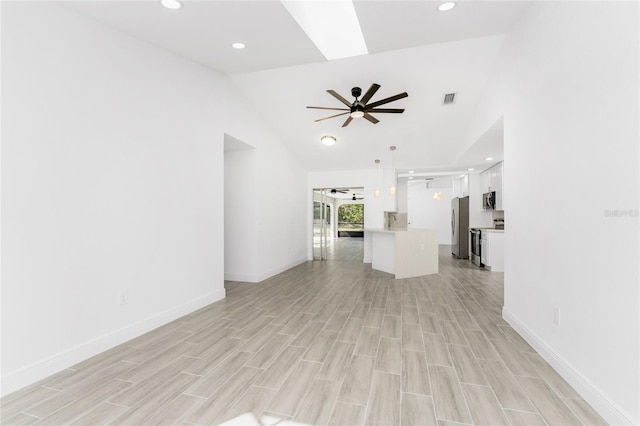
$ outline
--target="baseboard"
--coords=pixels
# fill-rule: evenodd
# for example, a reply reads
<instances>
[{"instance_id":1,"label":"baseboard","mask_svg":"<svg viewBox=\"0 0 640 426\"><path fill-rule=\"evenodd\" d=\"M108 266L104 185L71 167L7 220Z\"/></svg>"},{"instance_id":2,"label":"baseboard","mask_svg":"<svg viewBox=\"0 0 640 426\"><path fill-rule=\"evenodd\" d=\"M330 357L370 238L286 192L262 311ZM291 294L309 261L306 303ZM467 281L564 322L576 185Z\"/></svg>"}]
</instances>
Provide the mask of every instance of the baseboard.
<instances>
[{"instance_id":1,"label":"baseboard","mask_svg":"<svg viewBox=\"0 0 640 426\"><path fill-rule=\"evenodd\" d=\"M258 275L258 282L265 280L285 271L295 267L303 263L307 262L306 256L305 258L301 258L288 263L282 266Z\"/></svg>"},{"instance_id":2,"label":"baseboard","mask_svg":"<svg viewBox=\"0 0 640 426\"><path fill-rule=\"evenodd\" d=\"M266 272L258 274L227 273L224 274L224 279L227 281L231 281L248 282L257 283L265 280L271 277L308 261L307 257L295 260L277 268L275 268Z\"/></svg>"},{"instance_id":3,"label":"baseboard","mask_svg":"<svg viewBox=\"0 0 640 426\"><path fill-rule=\"evenodd\" d=\"M168 323L226 297L223 289L165 311L112 332L98 337L20 369L2 376L1 396L6 395L36 382L98 354Z\"/></svg>"},{"instance_id":4,"label":"baseboard","mask_svg":"<svg viewBox=\"0 0 640 426\"><path fill-rule=\"evenodd\" d=\"M613 401L608 398L598 387L582 374L543 340L514 315L503 306L503 318L557 371L559 375L563 377L610 425L637 425L639 422L626 413Z\"/></svg>"},{"instance_id":5,"label":"baseboard","mask_svg":"<svg viewBox=\"0 0 640 426\"><path fill-rule=\"evenodd\" d=\"M225 273L224 276L224 280L226 281L249 282L259 282L257 275L253 274L246 274L238 273L240 274L230 273Z\"/></svg>"}]
</instances>

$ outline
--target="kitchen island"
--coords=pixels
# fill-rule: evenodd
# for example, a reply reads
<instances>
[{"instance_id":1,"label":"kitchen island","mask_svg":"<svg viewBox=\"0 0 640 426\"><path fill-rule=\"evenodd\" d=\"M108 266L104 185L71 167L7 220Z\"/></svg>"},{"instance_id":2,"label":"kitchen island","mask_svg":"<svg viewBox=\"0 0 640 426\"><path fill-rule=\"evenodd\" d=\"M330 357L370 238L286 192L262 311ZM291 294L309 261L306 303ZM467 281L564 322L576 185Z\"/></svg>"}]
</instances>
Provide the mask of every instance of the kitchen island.
<instances>
[{"instance_id":1,"label":"kitchen island","mask_svg":"<svg viewBox=\"0 0 640 426\"><path fill-rule=\"evenodd\" d=\"M396 279L408 278L438 273L438 247L436 230L427 229L365 229L364 263L372 263L372 268L395 275Z\"/></svg>"}]
</instances>

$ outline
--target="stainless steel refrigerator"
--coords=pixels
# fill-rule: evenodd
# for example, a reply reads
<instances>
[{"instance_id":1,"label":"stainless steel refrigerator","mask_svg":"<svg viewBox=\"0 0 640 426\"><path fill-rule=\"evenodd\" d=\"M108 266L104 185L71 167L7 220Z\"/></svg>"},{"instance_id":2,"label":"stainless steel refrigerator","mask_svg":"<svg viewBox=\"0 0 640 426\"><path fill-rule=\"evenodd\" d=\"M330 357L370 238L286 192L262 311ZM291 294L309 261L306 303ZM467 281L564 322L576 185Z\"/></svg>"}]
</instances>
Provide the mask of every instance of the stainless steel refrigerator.
<instances>
[{"instance_id":1,"label":"stainless steel refrigerator","mask_svg":"<svg viewBox=\"0 0 640 426\"><path fill-rule=\"evenodd\" d=\"M451 219L452 237L452 255L459 259L469 259L468 244L469 210L469 196L465 197L452 199L452 215Z\"/></svg>"}]
</instances>

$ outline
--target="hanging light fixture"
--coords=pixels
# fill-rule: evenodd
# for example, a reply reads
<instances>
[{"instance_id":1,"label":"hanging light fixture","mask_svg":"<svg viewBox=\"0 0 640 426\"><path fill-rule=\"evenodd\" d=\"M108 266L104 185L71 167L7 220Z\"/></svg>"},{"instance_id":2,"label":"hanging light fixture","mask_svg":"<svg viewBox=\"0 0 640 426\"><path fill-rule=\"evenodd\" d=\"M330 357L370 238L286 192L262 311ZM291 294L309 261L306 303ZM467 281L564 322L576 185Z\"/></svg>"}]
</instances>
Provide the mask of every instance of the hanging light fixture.
<instances>
[{"instance_id":1,"label":"hanging light fixture","mask_svg":"<svg viewBox=\"0 0 640 426\"><path fill-rule=\"evenodd\" d=\"M390 146L390 150L392 154L391 166L392 174L392 181L389 190L390 195L395 196L396 194L396 183L394 163L394 153L396 149L396 146Z\"/></svg>"},{"instance_id":2,"label":"hanging light fixture","mask_svg":"<svg viewBox=\"0 0 640 426\"><path fill-rule=\"evenodd\" d=\"M374 189L374 196L375 198L379 198L381 194L380 185L380 160L376 158L375 162L377 170L377 185L378 187Z\"/></svg>"}]
</instances>

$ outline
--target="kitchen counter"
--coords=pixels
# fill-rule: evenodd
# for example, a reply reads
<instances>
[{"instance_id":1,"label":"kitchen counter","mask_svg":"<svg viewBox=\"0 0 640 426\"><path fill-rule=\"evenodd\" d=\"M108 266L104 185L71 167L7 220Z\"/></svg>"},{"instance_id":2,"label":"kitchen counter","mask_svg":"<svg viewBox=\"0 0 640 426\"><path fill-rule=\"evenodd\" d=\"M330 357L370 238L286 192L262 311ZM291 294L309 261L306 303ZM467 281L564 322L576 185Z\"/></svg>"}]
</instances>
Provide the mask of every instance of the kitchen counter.
<instances>
[{"instance_id":1,"label":"kitchen counter","mask_svg":"<svg viewBox=\"0 0 640 426\"><path fill-rule=\"evenodd\" d=\"M396 279L408 278L438 273L438 253L437 234L435 230L425 229L403 229L369 228L364 230L365 234L364 263L373 263L371 268L394 274Z\"/></svg>"}]
</instances>

